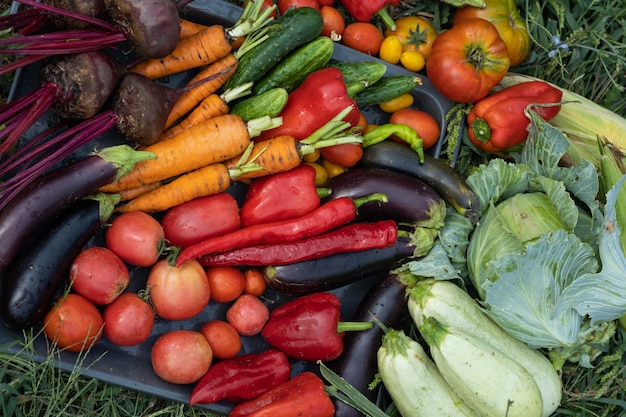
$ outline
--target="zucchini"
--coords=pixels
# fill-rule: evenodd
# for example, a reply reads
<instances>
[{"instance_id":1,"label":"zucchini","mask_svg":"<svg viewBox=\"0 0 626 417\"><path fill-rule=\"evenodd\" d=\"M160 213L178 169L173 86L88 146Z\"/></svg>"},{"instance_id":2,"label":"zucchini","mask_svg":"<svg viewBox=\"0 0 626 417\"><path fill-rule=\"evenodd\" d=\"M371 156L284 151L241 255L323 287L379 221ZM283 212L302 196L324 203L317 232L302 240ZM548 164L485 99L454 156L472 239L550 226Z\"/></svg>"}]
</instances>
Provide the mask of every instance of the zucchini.
<instances>
[{"instance_id":1,"label":"zucchini","mask_svg":"<svg viewBox=\"0 0 626 417\"><path fill-rule=\"evenodd\" d=\"M269 28L268 38L245 53L239 61L238 67L225 84L224 88L227 89L248 82L255 82L293 51L318 37L323 29L323 21L319 11L309 7L299 7L291 10L277 19Z\"/></svg>"},{"instance_id":2,"label":"zucchini","mask_svg":"<svg viewBox=\"0 0 626 417\"><path fill-rule=\"evenodd\" d=\"M383 336L382 344L378 350L377 355L379 374L384 385L401 415L406 416L423 416L476 417L480 416L464 403L445 381L434 362L428 356L420 344L406 335L403 331L391 329Z\"/></svg>"},{"instance_id":3,"label":"zucchini","mask_svg":"<svg viewBox=\"0 0 626 417\"><path fill-rule=\"evenodd\" d=\"M543 412L542 397L536 382L529 372L515 360L485 341L461 330L457 327L446 327L433 318L424 319L418 330L430 348L431 356L444 379L461 399L476 412L483 417L541 417Z\"/></svg>"},{"instance_id":4,"label":"zucchini","mask_svg":"<svg viewBox=\"0 0 626 417\"><path fill-rule=\"evenodd\" d=\"M394 76L387 76L383 77L373 84L367 87L356 95L355 100L359 108L363 108L389 101L402 95L411 92L416 86L421 85L422 81L420 77L408 75L396 75Z\"/></svg>"},{"instance_id":5,"label":"zucchini","mask_svg":"<svg viewBox=\"0 0 626 417\"><path fill-rule=\"evenodd\" d=\"M369 61L356 62L334 61L326 65L329 67L333 67L338 69L342 72L345 83L350 97L354 97L358 93L362 91L367 87L379 81L385 74L387 70L387 66L381 62Z\"/></svg>"},{"instance_id":6,"label":"zucchini","mask_svg":"<svg viewBox=\"0 0 626 417\"><path fill-rule=\"evenodd\" d=\"M309 74L325 66L331 58L334 51L334 43L329 37L321 36L316 39L295 50L279 63L272 68L262 77L255 83L252 90L253 94L259 94L277 87L281 87L290 92L300 85Z\"/></svg>"},{"instance_id":7,"label":"zucchini","mask_svg":"<svg viewBox=\"0 0 626 417\"><path fill-rule=\"evenodd\" d=\"M409 297L407 303L411 317L418 327L422 325L426 319L431 318L450 328L458 328L475 337L480 339L508 355L525 368L531 375L540 389L543 406L543 417L548 417L556 410L561 401L562 389L562 382L548 358L537 350L532 349L506 332L486 315L474 299L462 289L453 283L440 280L428 279L423 280L407 291Z\"/></svg>"},{"instance_id":8,"label":"zucchini","mask_svg":"<svg viewBox=\"0 0 626 417\"><path fill-rule=\"evenodd\" d=\"M230 113L240 116L243 120L247 121L266 116L273 117L277 116L283 109L287 102L288 96L288 92L283 88L278 87L269 90L260 94L247 97L238 101L230 106Z\"/></svg>"}]
</instances>

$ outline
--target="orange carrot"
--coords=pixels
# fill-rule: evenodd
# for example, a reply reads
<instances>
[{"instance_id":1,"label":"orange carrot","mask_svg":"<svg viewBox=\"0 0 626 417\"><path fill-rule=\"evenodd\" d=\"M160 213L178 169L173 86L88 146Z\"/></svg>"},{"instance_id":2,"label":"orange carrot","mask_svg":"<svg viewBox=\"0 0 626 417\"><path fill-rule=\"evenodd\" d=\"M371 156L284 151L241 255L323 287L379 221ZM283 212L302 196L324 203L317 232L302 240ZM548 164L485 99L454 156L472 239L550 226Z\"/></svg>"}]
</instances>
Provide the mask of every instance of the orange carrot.
<instances>
[{"instance_id":1,"label":"orange carrot","mask_svg":"<svg viewBox=\"0 0 626 417\"><path fill-rule=\"evenodd\" d=\"M117 207L115 211L123 213L133 211L156 212L163 211L197 198L216 194L227 190L233 179L245 173L258 169L257 165L253 162L228 169L224 164L218 163L208 165L180 176L150 192L143 194L123 205ZM252 147L248 147L249 152Z\"/></svg>"},{"instance_id":2,"label":"orange carrot","mask_svg":"<svg viewBox=\"0 0 626 417\"><path fill-rule=\"evenodd\" d=\"M158 181L153 183L142 185L142 186L120 191L117 193L120 197L120 201L128 201L133 199L144 193L154 190L162 185L162 181Z\"/></svg>"},{"instance_id":3,"label":"orange carrot","mask_svg":"<svg viewBox=\"0 0 626 417\"><path fill-rule=\"evenodd\" d=\"M226 114L192 126L181 133L171 138L146 147L142 150L154 152L156 159L146 163L137 163L133 170L116 181L102 188L101 191L109 193L139 186L171 178L217 162L221 162L242 154L250 142L251 135L258 135L257 129L263 130L275 127L280 119L263 118L245 122L239 116L232 114Z\"/></svg>"},{"instance_id":4,"label":"orange carrot","mask_svg":"<svg viewBox=\"0 0 626 417\"><path fill-rule=\"evenodd\" d=\"M214 62L202 70L193 78L188 82L187 86L174 103L166 121L165 128L169 127L175 122L197 106L201 101L218 90L235 71L237 67L238 61L233 54L230 53ZM208 81L202 81L208 79Z\"/></svg>"},{"instance_id":5,"label":"orange carrot","mask_svg":"<svg viewBox=\"0 0 626 417\"><path fill-rule=\"evenodd\" d=\"M189 37L206 28L208 26L202 24L190 21L185 19L180 19L180 31L179 38L182 39Z\"/></svg>"},{"instance_id":6,"label":"orange carrot","mask_svg":"<svg viewBox=\"0 0 626 417\"><path fill-rule=\"evenodd\" d=\"M266 25L272 20L271 15L273 8L268 8L261 10L262 0L253 0L244 9L241 17L232 27L228 28L218 24L208 26L195 34L180 40L174 51L165 57L157 59L150 59L144 60L131 67L128 71L142 74L151 79L157 79L165 76L179 73L213 63L231 52L233 41L238 38L250 34Z\"/></svg>"},{"instance_id":7,"label":"orange carrot","mask_svg":"<svg viewBox=\"0 0 626 417\"><path fill-rule=\"evenodd\" d=\"M193 125L210 119L214 117L228 113L230 109L229 104L231 101L250 94L252 83L246 83L241 86L230 89L221 94L214 93L205 98L188 116L162 133L159 140L163 140L168 139L180 133L187 128Z\"/></svg>"}]
</instances>

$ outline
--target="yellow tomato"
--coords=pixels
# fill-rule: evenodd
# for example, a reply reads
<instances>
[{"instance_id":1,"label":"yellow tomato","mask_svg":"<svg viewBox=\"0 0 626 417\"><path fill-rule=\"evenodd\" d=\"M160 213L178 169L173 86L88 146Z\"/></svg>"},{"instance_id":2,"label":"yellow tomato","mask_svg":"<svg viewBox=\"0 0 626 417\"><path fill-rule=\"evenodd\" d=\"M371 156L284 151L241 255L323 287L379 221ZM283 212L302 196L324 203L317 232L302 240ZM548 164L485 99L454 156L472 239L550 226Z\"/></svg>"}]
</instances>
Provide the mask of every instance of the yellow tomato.
<instances>
[{"instance_id":1,"label":"yellow tomato","mask_svg":"<svg viewBox=\"0 0 626 417\"><path fill-rule=\"evenodd\" d=\"M303 161L306 162L315 162L319 159L321 154L319 149L315 149L314 151L310 153L303 156Z\"/></svg>"},{"instance_id":2,"label":"yellow tomato","mask_svg":"<svg viewBox=\"0 0 626 417\"><path fill-rule=\"evenodd\" d=\"M324 167L320 164L315 162L305 163L309 165L315 169L315 185L318 187L325 185L329 178L328 172L325 167Z\"/></svg>"},{"instance_id":3,"label":"yellow tomato","mask_svg":"<svg viewBox=\"0 0 626 417\"><path fill-rule=\"evenodd\" d=\"M424 68L425 64L425 59L423 55L418 52L414 51L406 51L401 54L400 61L403 67L408 70L416 72L420 71Z\"/></svg>"},{"instance_id":4,"label":"yellow tomato","mask_svg":"<svg viewBox=\"0 0 626 417\"><path fill-rule=\"evenodd\" d=\"M346 171L344 170L347 170L343 167L326 160L323 160L322 165L325 169L328 175L328 179L334 178L336 176Z\"/></svg>"},{"instance_id":5,"label":"yellow tomato","mask_svg":"<svg viewBox=\"0 0 626 417\"><path fill-rule=\"evenodd\" d=\"M409 107L414 103L414 97L410 93L406 93L388 101L380 103L379 106L381 110L387 113L393 113L401 109Z\"/></svg>"},{"instance_id":6,"label":"yellow tomato","mask_svg":"<svg viewBox=\"0 0 626 417\"><path fill-rule=\"evenodd\" d=\"M400 61L400 57L402 53L402 44L397 36L392 35L384 39L381 45L379 53L379 58L383 60L392 64L396 64Z\"/></svg>"},{"instance_id":7,"label":"yellow tomato","mask_svg":"<svg viewBox=\"0 0 626 417\"><path fill-rule=\"evenodd\" d=\"M403 45L403 51L413 51L421 53L426 60L431 52L433 42L437 38L437 33L431 22L425 18L418 16L405 16L396 20L396 29L392 31L388 29L385 32L385 36L397 36Z\"/></svg>"}]
</instances>

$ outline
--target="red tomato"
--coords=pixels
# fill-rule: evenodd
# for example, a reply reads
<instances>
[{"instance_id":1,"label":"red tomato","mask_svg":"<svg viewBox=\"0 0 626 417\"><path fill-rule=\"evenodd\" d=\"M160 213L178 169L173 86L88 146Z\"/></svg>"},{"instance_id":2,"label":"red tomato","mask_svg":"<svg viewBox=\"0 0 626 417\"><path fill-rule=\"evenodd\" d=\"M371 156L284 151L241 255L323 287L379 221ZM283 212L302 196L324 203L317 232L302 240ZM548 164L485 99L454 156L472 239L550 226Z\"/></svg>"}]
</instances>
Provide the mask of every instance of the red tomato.
<instances>
[{"instance_id":1,"label":"red tomato","mask_svg":"<svg viewBox=\"0 0 626 417\"><path fill-rule=\"evenodd\" d=\"M227 320L237 331L240 335L247 336L251 336L259 333L269 318L269 309L258 297L250 294L242 294L227 311L226 316Z\"/></svg>"},{"instance_id":2,"label":"red tomato","mask_svg":"<svg viewBox=\"0 0 626 417\"><path fill-rule=\"evenodd\" d=\"M103 314L103 318L105 323L104 334L113 344L120 346L133 346L143 342L150 336L154 324L155 316L151 306L137 294L132 292L128 292L122 294L104 309Z\"/></svg>"},{"instance_id":3,"label":"red tomato","mask_svg":"<svg viewBox=\"0 0 626 417\"><path fill-rule=\"evenodd\" d=\"M191 318L200 313L207 305L210 299L210 288L206 274L202 266L194 259L186 262L178 267L170 264L167 260L163 259L156 263L150 270L146 284L150 299L157 315L165 319L174 320L183 320Z\"/></svg>"},{"instance_id":4,"label":"red tomato","mask_svg":"<svg viewBox=\"0 0 626 417\"><path fill-rule=\"evenodd\" d=\"M152 366L156 374L165 381L177 384L190 384L196 382L207 372L211 365L213 358L212 351L208 342L204 336L200 332L189 330L175 330L164 334L157 339L152 348L151 353L151 358Z\"/></svg>"},{"instance_id":5,"label":"red tomato","mask_svg":"<svg viewBox=\"0 0 626 417\"><path fill-rule=\"evenodd\" d=\"M361 158L363 154L363 149L361 144L340 144L321 149L321 156L328 161L344 168L349 168L355 165Z\"/></svg>"},{"instance_id":6,"label":"red tomato","mask_svg":"<svg viewBox=\"0 0 626 417\"><path fill-rule=\"evenodd\" d=\"M379 52L383 39L383 34L374 24L367 22L353 22L346 26L343 33L342 42L344 45L356 50L372 56L377 56Z\"/></svg>"},{"instance_id":7,"label":"red tomato","mask_svg":"<svg viewBox=\"0 0 626 417\"><path fill-rule=\"evenodd\" d=\"M343 16L337 9L329 5L325 5L320 8L320 14L322 15L323 23L323 27L321 35L330 37L333 41L337 41L341 40L343 33L345 29L345 21Z\"/></svg>"},{"instance_id":8,"label":"red tomato","mask_svg":"<svg viewBox=\"0 0 626 417\"><path fill-rule=\"evenodd\" d=\"M221 320L214 320L207 322L201 327L200 331L205 337L209 343L213 352L213 356L216 358L223 359L231 358L237 355L240 351L242 347L241 337L235 328L228 322Z\"/></svg>"},{"instance_id":9,"label":"red tomato","mask_svg":"<svg viewBox=\"0 0 626 417\"><path fill-rule=\"evenodd\" d=\"M100 340L104 323L103 319L99 311L95 305L80 295L71 293L59 298L51 309L44 318L44 332L48 339L52 340L61 348L74 352L78 352L84 349L88 349Z\"/></svg>"},{"instance_id":10,"label":"red tomato","mask_svg":"<svg viewBox=\"0 0 626 417\"><path fill-rule=\"evenodd\" d=\"M286 13L289 8L294 7L292 8L308 7L313 8L319 11L319 5L317 0L277 0L277 6L280 14L283 15Z\"/></svg>"},{"instance_id":11,"label":"red tomato","mask_svg":"<svg viewBox=\"0 0 626 417\"><path fill-rule=\"evenodd\" d=\"M130 273L125 263L113 252L106 248L98 246L94 246L83 250L74 260L70 268L70 278L72 286L72 290L81 295L93 303L101 305L109 304L119 296L127 287L130 281Z\"/></svg>"},{"instance_id":12,"label":"red tomato","mask_svg":"<svg viewBox=\"0 0 626 417\"><path fill-rule=\"evenodd\" d=\"M426 63L427 76L433 84L444 96L453 101L463 103L473 103L486 96L503 78L509 69L510 63L506 45L500 37L494 25L487 20L475 18L468 18L460 21L447 30L437 36L432 46L431 53Z\"/></svg>"},{"instance_id":13,"label":"red tomato","mask_svg":"<svg viewBox=\"0 0 626 417\"><path fill-rule=\"evenodd\" d=\"M267 283L262 272L258 269L254 268L249 268L251 269L247 269L243 272L245 283L244 289L244 293L245 293L257 296L261 296L265 292L267 288Z\"/></svg>"},{"instance_id":14,"label":"red tomato","mask_svg":"<svg viewBox=\"0 0 626 417\"><path fill-rule=\"evenodd\" d=\"M208 267L206 272L209 283L211 299L217 302L227 303L234 300L242 294L245 287L245 279L243 274L237 267Z\"/></svg>"},{"instance_id":15,"label":"red tomato","mask_svg":"<svg viewBox=\"0 0 626 417\"><path fill-rule=\"evenodd\" d=\"M428 113L412 108L405 108L392 113L389 122L396 124L404 124L413 128L423 140L423 148L427 149L433 146L438 141L440 134L440 128L438 122ZM396 140L402 143L406 143L401 140Z\"/></svg>"},{"instance_id":16,"label":"red tomato","mask_svg":"<svg viewBox=\"0 0 626 417\"><path fill-rule=\"evenodd\" d=\"M195 199L172 208L167 211L161 221L165 237L172 245L186 247L200 242L208 238L231 232L240 228L239 208L234 197L226 192Z\"/></svg>"},{"instance_id":17,"label":"red tomato","mask_svg":"<svg viewBox=\"0 0 626 417\"><path fill-rule=\"evenodd\" d=\"M164 238L164 232L159 222L147 213L141 212L128 212L120 215L113 219L105 234L107 247L126 262L132 265L144 267L150 266L155 264L159 258Z\"/></svg>"},{"instance_id":18,"label":"red tomato","mask_svg":"<svg viewBox=\"0 0 626 417\"><path fill-rule=\"evenodd\" d=\"M334 0L317 0L318 4L320 7L327 6L331 6L334 4Z\"/></svg>"}]
</instances>

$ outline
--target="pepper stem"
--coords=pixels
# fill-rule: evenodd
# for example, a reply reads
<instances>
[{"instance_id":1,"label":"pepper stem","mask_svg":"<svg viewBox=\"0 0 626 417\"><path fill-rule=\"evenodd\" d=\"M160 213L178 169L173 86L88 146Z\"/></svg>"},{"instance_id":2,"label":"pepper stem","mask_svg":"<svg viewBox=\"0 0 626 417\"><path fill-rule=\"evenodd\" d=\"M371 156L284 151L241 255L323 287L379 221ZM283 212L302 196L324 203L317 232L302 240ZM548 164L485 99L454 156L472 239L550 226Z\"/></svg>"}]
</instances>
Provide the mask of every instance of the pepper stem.
<instances>
[{"instance_id":1,"label":"pepper stem","mask_svg":"<svg viewBox=\"0 0 626 417\"><path fill-rule=\"evenodd\" d=\"M471 128L473 132L476 139L486 144L490 139L491 134L491 130L488 124L485 120L481 118L477 118L472 122Z\"/></svg>"},{"instance_id":2,"label":"pepper stem","mask_svg":"<svg viewBox=\"0 0 626 417\"><path fill-rule=\"evenodd\" d=\"M349 322L339 321L337 327L337 333L342 333L346 331L359 331L366 330L373 327L374 323L372 322Z\"/></svg>"},{"instance_id":3,"label":"pepper stem","mask_svg":"<svg viewBox=\"0 0 626 417\"><path fill-rule=\"evenodd\" d=\"M408 144L420 157L420 162L424 163L423 141L415 130L408 125L388 123L376 127L363 135L363 140L362 144L363 148L379 143L394 135L398 137Z\"/></svg>"},{"instance_id":4,"label":"pepper stem","mask_svg":"<svg viewBox=\"0 0 626 417\"><path fill-rule=\"evenodd\" d=\"M396 26L395 22L389 13L387 9L387 5L377 11L375 14L379 17L386 27L390 29L391 31L395 31L396 30Z\"/></svg>"}]
</instances>

